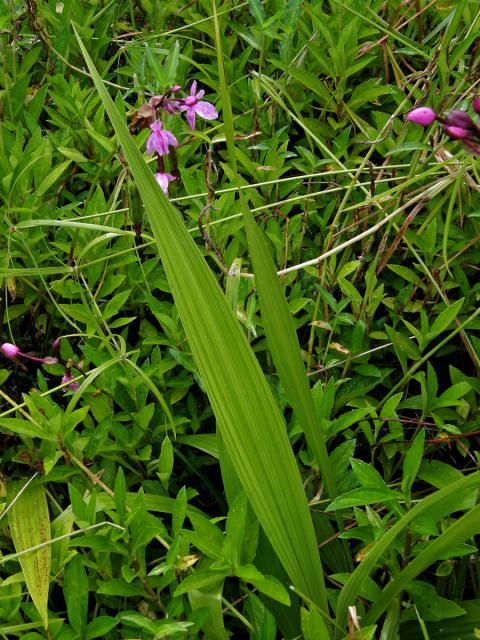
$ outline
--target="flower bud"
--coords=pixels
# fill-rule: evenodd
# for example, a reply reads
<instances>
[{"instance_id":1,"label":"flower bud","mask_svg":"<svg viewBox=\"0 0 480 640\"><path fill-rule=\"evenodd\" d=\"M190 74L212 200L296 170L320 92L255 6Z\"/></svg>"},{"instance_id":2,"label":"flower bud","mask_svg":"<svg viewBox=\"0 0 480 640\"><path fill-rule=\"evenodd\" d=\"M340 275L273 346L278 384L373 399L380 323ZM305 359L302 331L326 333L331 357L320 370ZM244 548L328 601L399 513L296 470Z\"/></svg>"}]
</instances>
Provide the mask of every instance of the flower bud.
<instances>
[{"instance_id":1,"label":"flower bud","mask_svg":"<svg viewBox=\"0 0 480 640\"><path fill-rule=\"evenodd\" d=\"M428 126L434 122L436 118L436 114L431 108L425 107L418 107L409 113L405 118L410 121L425 127Z\"/></svg>"},{"instance_id":2,"label":"flower bud","mask_svg":"<svg viewBox=\"0 0 480 640\"><path fill-rule=\"evenodd\" d=\"M480 98L477 96L475 96L473 100L473 107L474 111L478 114L480 114Z\"/></svg>"},{"instance_id":3,"label":"flower bud","mask_svg":"<svg viewBox=\"0 0 480 640\"><path fill-rule=\"evenodd\" d=\"M470 116L465 111L459 110L452 110L444 114L444 120L447 125L451 127L464 129L471 130L475 128L475 125L472 120Z\"/></svg>"},{"instance_id":4,"label":"flower bud","mask_svg":"<svg viewBox=\"0 0 480 640\"><path fill-rule=\"evenodd\" d=\"M46 357L40 360L44 364L49 364L49 365L58 363L58 359L54 357Z\"/></svg>"},{"instance_id":5,"label":"flower bud","mask_svg":"<svg viewBox=\"0 0 480 640\"><path fill-rule=\"evenodd\" d=\"M53 350L53 351L57 351L60 347L60 342L61 338L59 337L56 338L56 339L52 341L51 346Z\"/></svg>"},{"instance_id":6,"label":"flower bud","mask_svg":"<svg viewBox=\"0 0 480 640\"><path fill-rule=\"evenodd\" d=\"M9 343L2 343L4 344L0 345L0 350L5 356L9 358L13 358L17 357L20 353L20 349L16 345Z\"/></svg>"},{"instance_id":7,"label":"flower bud","mask_svg":"<svg viewBox=\"0 0 480 640\"><path fill-rule=\"evenodd\" d=\"M453 139L464 139L468 137L470 132L466 129L456 126L444 126L444 130L447 135Z\"/></svg>"}]
</instances>

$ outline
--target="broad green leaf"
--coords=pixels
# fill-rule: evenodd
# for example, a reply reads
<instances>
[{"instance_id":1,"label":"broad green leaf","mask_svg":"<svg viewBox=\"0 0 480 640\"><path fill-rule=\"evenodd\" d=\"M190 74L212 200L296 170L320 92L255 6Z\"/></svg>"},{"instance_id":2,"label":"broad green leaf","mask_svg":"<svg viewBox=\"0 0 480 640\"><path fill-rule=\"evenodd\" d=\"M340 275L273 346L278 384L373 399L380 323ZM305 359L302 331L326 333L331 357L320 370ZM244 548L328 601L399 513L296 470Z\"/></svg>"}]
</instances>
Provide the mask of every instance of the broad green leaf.
<instances>
[{"instance_id":1,"label":"broad green leaf","mask_svg":"<svg viewBox=\"0 0 480 640\"><path fill-rule=\"evenodd\" d=\"M344 494L335 499L325 510L328 512L355 506L363 506L380 502L389 502L393 500L396 500L402 497L400 493L390 490L387 488L382 489L374 487L363 488L355 489Z\"/></svg>"},{"instance_id":2,"label":"broad green leaf","mask_svg":"<svg viewBox=\"0 0 480 640\"><path fill-rule=\"evenodd\" d=\"M189 601L193 610L204 608L208 610L208 618L204 624L203 629L205 636L214 640L226 640L230 637L225 628L224 623L223 606L221 597L225 578L221 577L214 580L207 585L203 585L200 589L189 589L188 594Z\"/></svg>"},{"instance_id":3,"label":"broad green leaf","mask_svg":"<svg viewBox=\"0 0 480 640\"><path fill-rule=\"evenodd\" d=\"M217 438L216 434L196 434L192 435L181 435L177 436L176 441L180 443L183 443L196 448L216 458L219 456L218 449Z\"/></svg>"},{"instance_id":4,"label":"broad green leaf","mask_svg":"<svg viewBox=\"0 0 480 640\"><path fill-rule=\"evenodd\" d=\"M225 579L229 574L228 569L222 570L199 570L184 579L175 590L174 594L175 596L187 593L191 590L197 590L205 588L209 588L217 584L219 580Z\"/></svg>"},{"instance_id":5,"label":"broad green leaf","mask_svg":"<svg viewBox=\"0 0 480 640\"><path fill-rule=\"evenodd\" d=\"M73 629L82 637L87 624L88 612L88 605L89 589L88 580L83 562L80 556L76 555L66 566L64 574L64 583L63 590L67 607L68 619Z\"/></svg>"},{"instance_id":6,"label":"broad green leaf","mask_svg":"<svg viewBox=\"0 0 480 640\"><path fill-rule=\"evenodd\" d=\"M115 129L116 136L139 190L175 301L226 447L239 478L261 524L294 584L314 601L327 608L320 561L315 536L295 458L291 449L284 422L260 367L215 278L173 206L164 195L130 135L124 121L115 107L84 45L78 40L98 92Z\"/></svg>"},{"instance_id":7,"label":"broad green leaf","mask_svg":"<svg viewBox=\"0 0 480 640\"><path fill-rule=\"evenodd\" d=\"M232 566L236 567L250 563L255 556L258 539L258 522L254 516L251 508L244 492L240 492L230 505L225 528L225 540L222 551L222 556L226 563Z\"/></svg>"},{"instance_id":8,"label":"broad green leaf","mask_svg":"<svg viewBox=\"0 0 480 640\"><path fill-rule=\"evenodd\" d=\"M236 569L235 575L246 582L250 583L262 593L275 600L287 606L290 604L290 600L289 595L284 586L277 580L269 576L265 576L252 565L246 565Z\"/></svg>"},{"instance_id":9,"label":"broad green leaf","mask_svg":"<svg viewBox=\"0 0 480 640\"><path fill-rule=\"evenodd\" d=\"M22 483L16 482L10 488L11 498L15 501L8 513L9 526L16 552L20 554L19 559L28 592L39 614L44 628L48 629L48 596L51 564L50 527L50 522L45 490L45 485L34 479L22 492ZM40 545L45 545L35 550L23 553L27 550ZM16 496L20 491L19 497L15 500Z\"/></svg>"},{"instance_id":10,"label":"broad green leaf","mask_svg":"<svg viewBox=\"0 0 480 640\"><path fill-rule=\"evenodd\" d=\"M370 463L357 459L351 458L350 463L358 482L365 488L376 488L382 490L388 490L388 486L376 469Z\"/></svg>"},{"instance_id":11,"label":"broad green leaf","mask_svg":"<svg viewBox=\"0 0 480 640\"><path fill-rule=\"evenodd\" d=\"M425 430L421 429L414 439L408 450L403 463L403 475L401 487L404 494L409 497L411 488L418 472L421 463L424 450Z\"/></svg>"},{"instance_id":12,"label":"broad green leaf","mask_svg":"<svg viewBox=\"0 0 480 640\"><path fill-rule=\"evenodd\" d=\"M301 611L301 626L303 634L305 640L324 640L326 632L326 629L324 620L320 613L313 608L309 610L302 608Z\"/></svg>"},{"instance_id":13,"label":"broad green leaf","mask_svg":"<svg viewBox=\"0 0 480 640\"><path fill-rule=\"evenodd\" d=\"M328 458L324 434L319 425L311 392L300 353L300 347L290 312L272 260L260 231L244 202L243 213L249 246L253 261L256 287L259 295L261 312L269 347L284 389L305 433L308 444L320 468L331 499L337 495L333 475Z\"/></svg>"},{"instance_id":14,"label":"broad green leaf","mask_svg":"<svg viewBox=\"0 0 480 640\"><path fill-rule=\"evenodd\" d=\"M36 189L35 194L36 198L40 198L46 191L55 184L61 175L70 164L72 160L68 160L53 168L52 170L42 182L42 184Z\"/></svg>"},{"instance_id":15,"label":"broad green leaf","mask_svg":"<svg viewBox=\"0 0 480 640\"><path fill-rule=\"evenodd\" d=\"M119 621L114 618L107 616L99 616L87 625L85 632L85 640L93 640L106 634L117 625Z\"/></svg>"},{"instance_id":16,"label":"broad green leaf","mask_svg":"<svg viewBox=\"0 0 480 640\"><path fill-rule=\"evenodd\" d=\"M165 490L167 490L170 477L173 469L174 459L173 447L170 439L167 434L162 442L160 455L158 463L158 476Z\"/></svg>"},{"instance_id":17,"label":"broad green leaf","mask_svg":"<svg viewBox=\"0 0 480 640\"><path fill-rule=\"evenodd\" d=\"M465 299L462 298L457 300L441 312L437 317L431 327L427 335L428 342L432 340L448 328L453 321L458 315Z\"/></svg>"},{"instance_id":18,"label":"broad green leaf","mask_svg":"<svg viewBox=\"0 0 480 640\"><path fill-rule=\"evenodd\" d=\"M317 420L313 399L301 356L300 348L293 321L282 286L279 281L274 264L262 234L248 208L244 192L239 192L241 208L254 268L255 282L260 301L260 306L268 344L283 387L304 430L308 444L319 466L331 499L336 496L336 491L333 473L329 463L324 434ZM216 30L217 56L219 67L222 71L220 75L220 83L225 123L224 128L232 169L238 181L232 112L223 64L223 59L220 54L221 42L218 31L218 20L215 20Z\"/></svg>"}]
</instances>

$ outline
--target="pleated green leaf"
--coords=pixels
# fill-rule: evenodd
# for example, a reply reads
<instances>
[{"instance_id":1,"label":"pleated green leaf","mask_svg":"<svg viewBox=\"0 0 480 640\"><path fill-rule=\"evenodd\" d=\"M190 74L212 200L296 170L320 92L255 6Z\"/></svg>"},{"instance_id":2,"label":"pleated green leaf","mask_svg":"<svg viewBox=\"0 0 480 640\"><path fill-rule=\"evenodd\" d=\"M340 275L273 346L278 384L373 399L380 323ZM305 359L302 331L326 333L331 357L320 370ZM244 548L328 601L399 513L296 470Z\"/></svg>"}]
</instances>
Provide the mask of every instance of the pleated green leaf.
<instances>
[{"instance_id":1,"label":"pleated green leaf","mask_svg":"<svg viewBox=\"0 0 480 640\"><path fill-rule=\"evenodd\" d=\"M44 628L48 629L48 610L47 606L51 564L51 547L48 543L51 539L50 523L44 484L34 480L18 497L12 505L8 513L9 526L16 553L21 554L18 559L20 563L28 592L40 616ZM15 483L10 489L13 501L23 488L20 483ZM43 544L46 545L26 553L21 553Z\"/></svg>"},{"instance_id":2,"label":"pleated green leaf","mask_svg":"<svg viewBox=\"0 0 480 640\"><path fill-rule=\"evenodd\" d=\"M285 424L258 363L243 333L214 277L174 208L162 192L131 136L123 120L112 101L85 48L79 39L83 54L137 185L146 210L162 262L193 353L198 366L224 442L238 476L264 530L294 585L326 611L327 607L322 571L314 531L296 462L286 432Z\"/></svg>"}]
</instances>

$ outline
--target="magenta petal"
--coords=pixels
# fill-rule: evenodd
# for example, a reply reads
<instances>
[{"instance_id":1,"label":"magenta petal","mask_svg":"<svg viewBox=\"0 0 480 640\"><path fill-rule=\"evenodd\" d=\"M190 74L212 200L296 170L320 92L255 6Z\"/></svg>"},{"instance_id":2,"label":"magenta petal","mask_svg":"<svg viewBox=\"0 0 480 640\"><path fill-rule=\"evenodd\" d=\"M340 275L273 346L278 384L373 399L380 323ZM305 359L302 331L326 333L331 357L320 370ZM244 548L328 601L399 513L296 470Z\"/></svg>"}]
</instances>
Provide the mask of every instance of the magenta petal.
<instances>
[{"instance_id":1,"label":"magenta petal","mask_svg":"<svg viewBox=\"0 0 480 640\"><path fill-rule=\"evenodd\" d=\"M174 135L169 131L168 130L164 130L163 134L165 140L168 145L173 146L178 146L178 141Z\"/></svg>"},{"instance_id":2,"label":"magenta petal","mask_svg":"<svg viewBox=\"0 0 480 640\"><path fill-rule=\"evenodd\" d=\"M193 81L191 86L190 93L191 96L195 96L196 94L197 82L195 81Z\"/></svg>"},{"instance_id":3,"label":"magenta petal","mask_svg":"<svg viewBox=\"0 0 480 640\"><path fill-rule=\"evenodd\" d=\"M214 106L209 103L205 101L201 101L194 107L197 114L203 118L207 120L213 120L218 118L218 114Z\"/></svg>"},{"instance_id":4,"label":"magenta petal","mask_svg":"<svg viewBox=\"0 0 480 640\"><path fill-rule=\"evenodd\" d=\"M169 182L176 180L176 179L173 175L166 173L159 172L155 174L155 178L165 194L166 195L168 195L168 192Z\"/></svg>"},{"instance_id":5,"label":"magenta petal","mask_svg":"<svg viewBox=\"0 0 480 640\"><path fill-rule=\"evenodd\" d=\"M193 108L189 108L187 112L187 120L193 130L195 127L195 109Z\"/></svg>"},{"instance_id":6,"label":"magenta petal","mask_svg":"<svg viewBox=\"0 0 480 640\"><path fill-rule=\"evenodd\" d=\"M464 139L468 137L469 135L469 131L463 128L455 126L444 126L444 130L447 134L447 135L453 139Z\"/></svg>"},{"instance_id":7,"label":"magenta petal","mask_svg":"<svg viewBox=\"0 0 480 640\"><path fill-rule=\"evenodd\" d=\"M154 143L154 134L152 133L148 138L146 142L146 146L147 152L149 155L152 155L154 150L155 150Z\"/></svg>"},{"instance_id":8,"label":"magenta petal","mask_svg":"<svg viewBox=\"0 0 480 640\"><path fill-rule=\"evenodd\" d=\"M406 119L422 126L427 126L431 124L435 121L436 117L435 112L431 108L425 107L419 107L410 112L406 117Z\"/></svg>"}]
</instances>

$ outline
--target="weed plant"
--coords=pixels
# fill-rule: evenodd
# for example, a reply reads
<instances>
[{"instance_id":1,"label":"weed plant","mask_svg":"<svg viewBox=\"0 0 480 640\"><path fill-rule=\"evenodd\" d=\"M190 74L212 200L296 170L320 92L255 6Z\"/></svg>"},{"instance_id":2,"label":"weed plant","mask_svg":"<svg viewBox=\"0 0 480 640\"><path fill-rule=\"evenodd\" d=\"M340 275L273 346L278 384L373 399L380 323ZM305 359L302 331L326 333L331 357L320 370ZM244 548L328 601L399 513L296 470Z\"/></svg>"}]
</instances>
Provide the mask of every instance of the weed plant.
<instances>
[{"instance_id":1,"label":"weed plant","mask_svg":"<svg viewBox=\"0 0 480 640\"><path fill-rule=\"evenodd\" d=\"M216 639L397 640L476 638L480 627L479 504L480 365L479 50L480 7L477 1L293 0L210 1L134 0L9 0L0 5L1 109L0 147L1 243L0 436L0 637L29 640Z\"/></svg>"}]
</instances>

